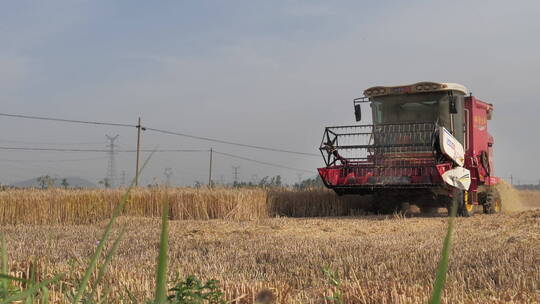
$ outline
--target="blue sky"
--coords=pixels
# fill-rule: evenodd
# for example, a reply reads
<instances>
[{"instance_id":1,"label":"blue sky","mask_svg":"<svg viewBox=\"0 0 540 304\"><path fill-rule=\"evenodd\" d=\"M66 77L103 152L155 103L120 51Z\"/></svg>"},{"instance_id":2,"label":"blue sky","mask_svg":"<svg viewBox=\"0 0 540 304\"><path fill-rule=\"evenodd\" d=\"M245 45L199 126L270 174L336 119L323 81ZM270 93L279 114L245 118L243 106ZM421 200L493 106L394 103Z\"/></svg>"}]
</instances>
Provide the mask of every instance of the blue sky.
<instances>
[{"instance_id":1,"label":"blue sky","mask_svg":"<svg viewBox=\"0 0 540 304\"><path fill-rule=\"evenodd\" d=\"M0 96L3 112L133 123L139 115L147 125L235 141L302 151L316 151L324 125L353 123L351 99L360 96L364 88L380 84L392 85L427 80L458 82L468 86L477 97L495 104L494 120L490 127L495 138L496 170L502 176L514 175L529 183L537 180L540 165L533 161L539 146L531 137L538 128L536 119L540 106L535 102L540 56L538 2L474 1L180 1L13 1L0 3ZM105 146L105 134L120 134L120 142L126 149L134 146L133 130L78 126L1 118L0 145L16 145L15 141L25 141L27 146L52 146L35 143L95 142L94 148ZM6 183L42 174L79 175L95 181L103 177L107 166L105 159L76 162L1 162L0 182ZM288 166L310 169L322 165L321 159L243 149L182 138L146 133L143 143L148 146L183 148L210 148ZM176 184L206 179L207 155L158 155L144 174L145 181L162 180L164 167L172 167ZM242 179L281 174L291 183L298 178L296 172L217 157L214 175L227 181L232 179L231 166L240 165ZM0 151L0 159L60 160L97 157L95 154L12 152ZM118 170L132 171L133 155L118 155Z\"/></svg>"}]
</instances>

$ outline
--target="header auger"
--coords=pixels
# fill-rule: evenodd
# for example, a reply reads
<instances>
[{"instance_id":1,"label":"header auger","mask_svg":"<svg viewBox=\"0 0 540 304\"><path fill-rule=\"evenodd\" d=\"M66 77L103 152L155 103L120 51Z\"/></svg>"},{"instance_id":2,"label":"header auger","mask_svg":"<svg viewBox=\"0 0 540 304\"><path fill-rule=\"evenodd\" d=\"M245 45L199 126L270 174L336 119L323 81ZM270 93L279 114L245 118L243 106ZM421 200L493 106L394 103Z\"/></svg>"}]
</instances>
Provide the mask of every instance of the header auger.
<instances>
[{"instance_id":1,"label":"header auger","mask_svg":"<svg viewBox=\"0 0 540 304\"><path fill-rule=\"evenodd\" d=\"M472 96L464 86L452 83L422 82L410 85L389 87L381 86L373 87L364 91L364 97L354 99L353 103L357 122L361 120L361 105L370 104L372 124L326 127L320 147L326 166L318 169L320 176L327 187L333 189L338 195L353 194L371 194L375 196L373 211L385 213L397 210L402 202L414 203L424 210L441 207L449 208L453 200L458 200L458 214L462 216L472 216L476 205L482 206L485 213L498 213L501 209L501 198L495 187L499 180L494 174L492 158L493 152L493 138L488 132L488 120L492 118L493 106Z\"/></svg>"}]
</instances>

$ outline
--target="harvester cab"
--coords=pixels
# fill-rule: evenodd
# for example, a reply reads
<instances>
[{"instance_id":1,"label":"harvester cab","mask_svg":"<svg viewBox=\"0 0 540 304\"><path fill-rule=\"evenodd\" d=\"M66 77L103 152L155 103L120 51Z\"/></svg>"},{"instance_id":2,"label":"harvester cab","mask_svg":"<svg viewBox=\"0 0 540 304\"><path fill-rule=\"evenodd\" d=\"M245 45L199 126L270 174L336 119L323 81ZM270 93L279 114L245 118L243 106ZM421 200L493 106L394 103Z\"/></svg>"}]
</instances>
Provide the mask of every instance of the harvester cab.
<instances>
[{"instance_id":1,"label":"harvester cab","mask_svg":"<svg viewBox=\"0 0 540 304\"><path fill-rule=\"evenodd\" d=\"M317 169L326 187L333 189L338 195L351 194L374 194L373 212L394 212L405 202L418 205L422 210L443 207L448 208L454 200L458 200L458 213L463 216L471 216L476 206L482 206L485 213L495 213L501 211L501 198L494 186L500 181L493 175L493 139L487 131L487 121L491 119L493 106L474 97L464 86L453 83L421 82L410 85L389 87L385 86L372 87L364 91L364 97L353 99L354 113L357 121L363 120L362 110L368 105L371 115L366 119L372 121L368 124L326 127L320 148L326 167Z\"/></svg>"}]
</instances>

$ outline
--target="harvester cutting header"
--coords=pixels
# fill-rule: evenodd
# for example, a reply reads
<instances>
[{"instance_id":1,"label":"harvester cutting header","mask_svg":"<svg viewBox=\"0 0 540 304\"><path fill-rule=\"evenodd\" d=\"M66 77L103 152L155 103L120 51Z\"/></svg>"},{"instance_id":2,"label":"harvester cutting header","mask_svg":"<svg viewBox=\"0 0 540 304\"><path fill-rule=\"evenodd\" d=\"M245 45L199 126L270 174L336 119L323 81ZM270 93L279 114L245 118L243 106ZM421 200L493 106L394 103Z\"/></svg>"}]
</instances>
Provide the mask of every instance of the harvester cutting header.
<instances>
[{"instance_id":1,"label":"harvester cutting header","mask_svg":"<svg viewBox=\"0 0 540 304\"><path fill-rule=\"evenodd\" d=\"M377 86L365 89L364 97L353 99L354 110L357 122L362 119L362 104L370 104L372 124L326 127L320 147L326 166L318 169L320 176L327 187L332 189L338 194L375 194L374 212L391 212L397 209L401 202L415 203L422 209L449 207L453 199L458 199L458 215L469 216L473 214L475 205L481 205L485 213L495 213L501 211L501 198L494 186L500 181L494 176L493 163L493 137L488 133L487 122L492 118L493 106L474 97L463 85L452 83L422 82L403 86Z\"/></svg>"}]
</instances>

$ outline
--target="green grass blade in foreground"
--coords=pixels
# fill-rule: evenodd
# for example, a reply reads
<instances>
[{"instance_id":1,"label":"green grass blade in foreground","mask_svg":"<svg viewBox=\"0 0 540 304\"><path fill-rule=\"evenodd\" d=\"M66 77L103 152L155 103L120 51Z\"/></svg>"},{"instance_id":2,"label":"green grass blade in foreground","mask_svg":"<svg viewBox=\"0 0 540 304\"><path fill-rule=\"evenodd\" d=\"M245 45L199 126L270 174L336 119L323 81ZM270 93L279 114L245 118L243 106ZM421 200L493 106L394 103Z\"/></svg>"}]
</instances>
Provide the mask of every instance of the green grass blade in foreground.
<instances>
[{"instance_id":1,"label":"green grass blade in foreground","mask_svg":"<svg viewBox=\"0 0 540 304\"><path fill-rule=\"evenodd\" d=\"M0 304L5 304L12 303L16 301L20 301L32 296L34 296L38 291L44 287L61 279L63 275L59 275L51 279L43 281L37 284L36 284L22 292L16 293L8 297L4 300L0 302Z\"/></svg>"},{"instance_id":2,"label":"green grass blade in foreground","mask_svg":"<svg viewBox=\"0 0 540 304\"><path fill-rule=\"evenodd\" d=\"M116 239L110 251L108 252L102 265L100 266L98 276L95 283L95 286L99 286L105 274L106 269L109 263L111 262L112 258L116 253L118 249L120 242L123 237L124 233L125 235L126 226L124 225L121 230L119 235ZM92 300L97 290L96 287L92 292L89 298L91 300Z\"/></svg>"},{"instance_id":3,"label":"green grass blade in foreground","mask_svg":"<svg viewBox=\"0 0 540 304\"><path fill-rule=\"evenodd\" d=\"M42 288L42 292L41 303L44 304L48 304L49 302L49 290L45 287Z\"/></svg>"},{"instance_id":4,"label":"green grass blade in foreground","mask_svg":"<svg viewBox=\"0 0 540 304\"><path fill-rule=\"evenodd\" d=\"M86 289L89 280L93 272L96 267L99 258L112 229L112 227L116 219L120 214L123 209L131 191L134 186L135 182L135 177L127 188L120 202L114 210L110 220L106 227L102 237L91 260L74 297L72 303L76 304L80 301ZM139 171L137 175L140 176L140 174L146 166L149 161L155 152L152 152L147 158Z\"/></svg>"},{"instance_id":5,"label":"green grass blade in foreground","mask_svg":"<svg viewBox=\"0 0 540 304\"><path fill-rule=\"evenodd\" d=\"M8 274L8 268L7 247L6 242L4 236L2 236L1 245L1 274L7 276ZM2 298L7 297L9 290L8 280L5 276L1 278L1 282L0 297Z\"/></svg>"},{"instance_id":6,"label":"green grass blade in foreground","mask_svg":"<svg viewBox=\"0 0 540 304\"><path fill-rule=\"evenodd\" d=\"M431 297L429 301L430 304L439 304L441 300L442 291L444 288L446 280L448 265L449 256L450 254L452 237L454 221L456 215L458 202L457 201L456 196L454 196L449 218L448 219L448 225L446 235L443 244L443 246L434 284L434 285Z\"/></svg>"},{"instance_id":7,"label":"green grass blade in foreground","mask_svg":"<svg viewBox=\"0 0 540 304\"><path fill-rule=\"evenodd\" d=\"M163 204L161 233L160 242L159 254L158 261L158 265L156 275L155 303L158 304L166 303L167 295L167 273L168 251L168 215L169 203L168 194L167 192L165 200Z\"/></svg>"},{"instance_id":8,"label":"green grass blade in foreground","mask_svg":"<svg viewBox=\"0 0 540 304\"><path fill-rule=\"evenodd\" d=\"M29 282L27 288L29 289L36 285L37 284L36 280L36 276L35 272L36 272L35 266L36 264L35 259L34 261L30 266L30 277ZM25 299L25 304L30 304L34 303L34 294L30 295Z\"/></svg>"},{"instance_id":9,"label":"green grass blade in foreground","mask_svg":"<svg viewBox=\"0 0 540 304\"><path fill-rule=\"evenodd\" d=\"M28 283L28 281L24 279L8 275L2 274L0 274L0 279L7 279L9 281L16 281L24 283Z\"/></svg>"}]
</instances>

